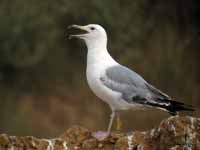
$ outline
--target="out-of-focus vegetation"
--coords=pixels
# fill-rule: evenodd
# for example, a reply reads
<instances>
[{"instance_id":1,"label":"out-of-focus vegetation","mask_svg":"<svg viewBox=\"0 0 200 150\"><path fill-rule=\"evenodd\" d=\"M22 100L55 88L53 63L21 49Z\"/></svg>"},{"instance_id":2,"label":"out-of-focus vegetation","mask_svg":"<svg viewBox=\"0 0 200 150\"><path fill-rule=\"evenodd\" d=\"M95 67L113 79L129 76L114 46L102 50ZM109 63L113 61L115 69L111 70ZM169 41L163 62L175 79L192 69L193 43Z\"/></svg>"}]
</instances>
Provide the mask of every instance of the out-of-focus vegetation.
<instances>
[{"instance_id":1,"label":"out-of-focus vegetation","mask_svg":"<svg viewBox=\"0 0 200 150\"><path fill-rule=\"evenodd\" d=\"M155 1L142 0L126 1L118 0L114 1L108 0L81 1L63 0L1 0L0 5L0 17L1 21L0 26L0 132L6 132L12 134L23 135L52 136L62 132L68 127L74 124L79 124L85 126L94 130L105 129L107 125L109 116L109 107L93 95L93 93L88 88L85 77L86 57L86 48L83 42L67 39L67 26L71 24L77 24L84 25L90 23L97 23L103 25L108 33L108 39L110 52L118 61L142 74L144 78L176 99L195 106L198 110L200 107L200 71L199 67L200 45L200 2L197 0L190 1L184 0ZM126 125L123 130L151 128L163 118L167 116L167 114L157 110L147 110L143 112L129 111L123 114L123 119Z\"/></svg>"}]
</instances>

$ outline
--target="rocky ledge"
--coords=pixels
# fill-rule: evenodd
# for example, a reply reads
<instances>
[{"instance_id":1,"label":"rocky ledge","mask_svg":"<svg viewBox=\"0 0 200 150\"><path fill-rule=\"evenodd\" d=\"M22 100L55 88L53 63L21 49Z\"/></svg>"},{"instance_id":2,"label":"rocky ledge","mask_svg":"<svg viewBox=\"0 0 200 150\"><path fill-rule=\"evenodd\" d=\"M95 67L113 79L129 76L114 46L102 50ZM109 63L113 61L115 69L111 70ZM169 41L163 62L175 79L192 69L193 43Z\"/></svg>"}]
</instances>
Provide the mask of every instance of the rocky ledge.
<instances>
[{"instance_id":1,"label":"rocky ledge","mask_svg":"<svg viewBox=\"0 0 200 150\"><path fill-rule=\"evenodd\" d=\"M84 128L80 127L73 127L69 129L60 136L56 138L52 139L39 139L35 137L29 136L24 137L10 136L6 134L0 134L0 150L114 150L175 150L200 150L200 118L175 116L162 121L159 126L148 131L135 131L128 133L112 133L109 137L102 141L99 141L92 136L92 132Z\"/></svg>"}]
</instances>

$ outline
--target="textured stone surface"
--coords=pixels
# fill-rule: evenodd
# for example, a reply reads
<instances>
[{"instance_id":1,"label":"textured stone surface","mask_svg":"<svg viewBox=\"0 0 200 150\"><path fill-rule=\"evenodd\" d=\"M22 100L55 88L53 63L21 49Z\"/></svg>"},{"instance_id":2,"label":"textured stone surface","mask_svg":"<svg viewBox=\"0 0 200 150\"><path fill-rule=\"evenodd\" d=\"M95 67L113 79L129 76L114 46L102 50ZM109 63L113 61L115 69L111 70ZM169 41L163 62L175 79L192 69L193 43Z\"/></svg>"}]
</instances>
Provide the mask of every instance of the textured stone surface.
<instances>
[{"instance_id":1,"label":"textured stone surface","mask_svg":"<svg viewBox=\"0 0 200 150\"><path fill-rule=\"evenodd\" d=\"M60 136L54 139L40 139L33 137L19 137L11 136L4 134L0 134L0 150L53 150L113 150L111 149L120 150L200 150L200 118L184 117L177 116L175 117L171 117L162 121L159 126L151 130L142 132L138 131L134 131L126 134L124 133L112 133L109 137L102 141L99 141L93 137L90 131L84 128L77 126L73 127L69 129Z\"/></svg>"}]
</instances>

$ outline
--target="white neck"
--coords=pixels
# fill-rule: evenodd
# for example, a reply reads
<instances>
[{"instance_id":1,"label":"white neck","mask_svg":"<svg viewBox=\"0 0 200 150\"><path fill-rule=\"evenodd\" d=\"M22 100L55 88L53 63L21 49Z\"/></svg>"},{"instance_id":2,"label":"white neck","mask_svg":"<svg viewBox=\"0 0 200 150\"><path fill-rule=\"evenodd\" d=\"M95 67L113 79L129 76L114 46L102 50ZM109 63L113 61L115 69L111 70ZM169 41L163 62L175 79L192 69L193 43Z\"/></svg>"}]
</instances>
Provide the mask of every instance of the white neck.
<instances>
[{"instance_id":1,"label":"white neck","mask_svg":"<svg viewBox=\"0 0 200 150\"><path fill-rule=\"evenodd\" d=\"M107 37L105 36L106 37L98 38L92 38L94 37L84 39L87 47L89 49L87 50L94 49L107 49Z\"/></svg>"},{"instance_id":2,"label":"white neck","mask_svg":"<svg viewBox=\"0 0 200 150\"><path fill-rule=\"evenodd\" d=\"M107 37L103 37L105 38L101 38L95 39L96 38L90 39L85 39L85 40L87 47L88 50L87 55L87 68L88 66L89 65L95 65L99 64L103 66L107 66L109 65L116 64L116 62L110 55L107 50Z\"/></svg>"},{"instance_id":3,"label":"white neck","mask_svg":"<svg viewBox=\"0 0 200 150\"><path fill-rule=\"evenodd\" d=\"M117 64L117 63L110 55L107 50L107 48L104 49L100 48L95 48L93 49L88 49L87 56L87 66L90 65L95 65L100 64L104 66L113 65L113 64Z\"/></svg>"}]
</instances>

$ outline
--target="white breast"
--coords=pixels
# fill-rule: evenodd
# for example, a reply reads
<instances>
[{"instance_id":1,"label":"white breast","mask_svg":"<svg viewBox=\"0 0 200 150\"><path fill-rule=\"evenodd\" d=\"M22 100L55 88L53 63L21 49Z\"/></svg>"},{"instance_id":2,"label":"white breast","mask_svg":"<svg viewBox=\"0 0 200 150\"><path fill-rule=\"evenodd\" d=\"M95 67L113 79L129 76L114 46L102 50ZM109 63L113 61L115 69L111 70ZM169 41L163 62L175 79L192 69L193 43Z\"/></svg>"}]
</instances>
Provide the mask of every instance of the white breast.
<instances>
[{"instance_id":1,"label":"white breast","mask_svg":"<svg viewBox=\"0 0 200 150\"><path fill-rule=\"evenodd\" d=\"M112 90L107 87L101 82L100 77L105 74L106 67L107 68L111 66L116 65L118 64L112 59L111 59L108 57L107 56L102 59L101 55L98 55L98 58L94 58L96 57L94 56L89 55L88 57L90 57L88 61L87 62L87 69L86 73L87 79L89 86L96 96L98 97L110 105L111 108L116 110L117 109L126 109L131 106L125 101L121 99L121 93L116 92Z\"/></svg>"}]
</instances>

